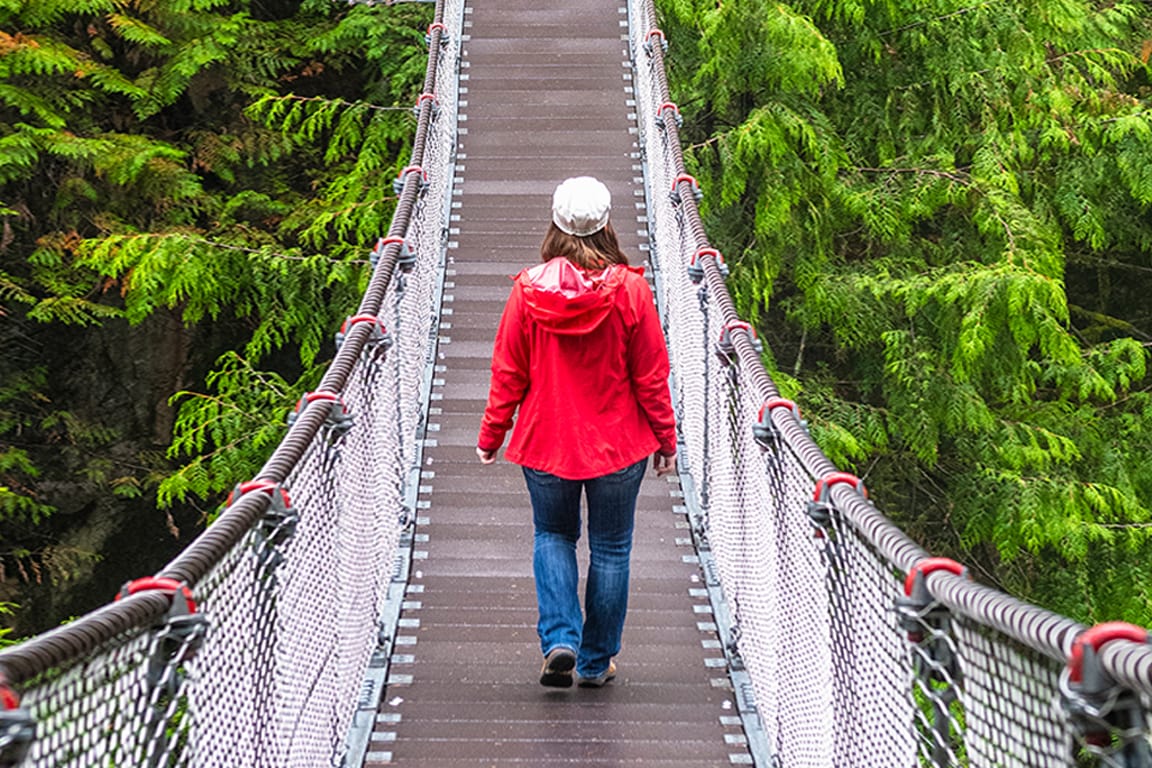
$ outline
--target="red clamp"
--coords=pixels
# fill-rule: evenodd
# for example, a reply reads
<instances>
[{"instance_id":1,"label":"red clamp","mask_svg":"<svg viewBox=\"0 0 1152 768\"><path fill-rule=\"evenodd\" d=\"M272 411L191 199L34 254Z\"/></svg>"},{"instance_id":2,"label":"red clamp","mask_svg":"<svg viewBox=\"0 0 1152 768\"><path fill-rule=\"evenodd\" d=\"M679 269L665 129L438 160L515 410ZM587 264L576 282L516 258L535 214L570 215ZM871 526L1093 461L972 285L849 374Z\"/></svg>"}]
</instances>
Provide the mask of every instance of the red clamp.
<instances>
[{"instance_id":1,"label":"red clamp","mask_svg":"<svg viewBox=\"0 0 1152 768\"><path fill-rule=\"evenodd\" d=\"M122 588L114 600L118 600L143 591L159 591L170 597L175 604L175 598L178 592L184 599L188 614L194 614L198 611L191 591L185 583L174 579L159 577L143 577L127 582Z\"/></svg>"},{"instance_id":2,"label":"red clamp","mask_svg":"<svg viewBox=\"0 0 1152 768\"><path fill-rule=\"evenodd\" d=\"M383 322L375 315L365 313L349 317L345 319L340 328L340 332L346 334L350 328L358 324L367 323L371 323L373 327L381 332L386 332Z\"/></svg>"},{"instance_id":3,"label":"red clamp","mask_svg":"<svg viewBox=\"0 0 1152 768\"><path fill-rule=\"evenodd\" d=\"M389 236L378 241L376 246L370 255L370 265L375 269L383 255L384 251L388 245L399 244L400 248L397 255L396 264L403 272L408 272L415 263L416 258L408 243L404 238L396 236Z\"/></svg>"},{"instance_id":4,"label":"red clamp","mask_svg":"<svg viewBox=\"0 0 1152 768\"><path fill-rule=\"evenodd\" d=\"M1098 624L1078 634L1074 640L1068 659L1069 681L1075 684L1083 683L1085 660L1089 653L1096 653L1106 644L1114 640L1125 640L1135 643L1143 644L1150 642L1148 629L1124 622L1115 621Z\"/></svg>"},{"instance_id":5,"label":"red clamp","mask_svg":"<svg viewBox=\"0 0 1152 768\"><path fill-rule=\"evenodd\" d=\"M433 118L438 114L440 106L437 96L433 93L424 92L419 96L413 109L414 115L419 119L424 102L430 102L431 106L431 115Z\"/></svg>"},{"instance_id":6,"label":"red clamp","mask_svg":"<svg viewBox=\"0 0 1152 768\"><path fill-rule=\"evenodd\" d=\"M440 31L443 38L448 38L448 30L445 24L441 22L433 22L427 29L426 38L425 36L426 43L431 44L433 37L433 33L436 31Z\"/></svg>"},{"instance_id":7,"label":"red clamp","mask_svg":"<svg viewBox=\"0 0 1152 768\"><path fill-rule=\"evenodd\" d=\"M765 416L770 415L771 411L781 407L788 408L793 414L797 421L801 421L801 412L797 405L791 400L778 397L766 399L760 409L758 416L759 419L763 420Z\"/></svg>"},{"instance_id":8,"label":"red clamp","mask_svg":"<svg viewBox=\"0 0 1152 768\"><path fill-rule=\"evenodd\" d=\"M5 711L11 711L19 708L21 702L19 694L6 682L0 681L0 710Z\"/></svg>"},{"instance_id":9,"label":"red clamp","mask_svg":"<svg viewBox=\"0 0 1152 768\"><path fill-rule=\"evenodd\" d=\"M951 559L942 557L930 557L917 561L906 574L903 587L904 595L896 598L896 607L899 623L906 633L909 641L914 644L920 644L924 642L926 630L937 630L947 625L947 610L940 606L927 588L925 578L932 573L943 570L959 576L967 576L967 569L961 564Z\"/></svg>"},{"instance_id":10,"label":"red clamp","mask_svg":"<svg viewBox=\"0 0 1152 768\"><path fill-rule=\"evenodd\" d=\"M652 37L659 36L664 46L667 46L667 41L663 32L658 28L654 28L648 32L645 37L645 43L650 43Z\"/></svg>"},{"instance_id":11,"label":"red clamp","mask_svg":"<svg viewBox=\"0 0 1152 768\"><path fill-rule=\"evenodd\" d=\"M814 538L825 538L824 531L831 526L833 506L828 498L831 489L835 484L846 483L853 485L860 494L867 499L867 492L861 480L853 474L841 472L832 472L820 478L816 483L812 499L807 502L807 513L815 529Z\"/></svg>"},{"instance_id":12,"label":"red clamp","mask_svg":"<svg viewBox=\"0 0 1152 768\"><path fill-rule=\"evenodd\" d=\"M21 700L19 695L1 675L0 677L0 731L3 735L0 745L0 765L25 765L32 745L36 737L37 723L28 710L21 708Z\"/></svg>"},{"instance_id":13,"label":"red clamp","mask_svg":"<svg viewBox=\"0 0 1152 768\"><path fill-rule=\"evenodd\" d=\"M690 278L693 283L700 283L704 276L704 268L700 263L700 259L705 256L711 257L720 271L722 275L727 276L727 268L725 264L724 259L720 252L714 248L706 247L698 249L692 256L688 268L688 273Z\"/></svg>"},{"instance_id":14,"label":"red clamp","mask_svg":"<svg viewBox=\"0 0 1152 768\"><path fill-rule=\"evenodd\" d=\"M782 407L790 409L797 422L804 425L799 408L793 401L778 397L766 399L759 410L756 423L752 427L754 437L757 443L765 450L769 448L771 440L777 433L771 419L771 411Z\"/></svg>"},{"instance_id":15,"label":"red clamp","mask_svg":"<svg viewBox=\"0 0 1152 768\"><path fill-rule=\"evenodd\" d=\"M304 394L297 406L298 410L302 404L306 404L318 401L334 402L343 404L342 398L336 393L324 391L312 391Z\"/></svg>"},{"instance_id":16,"label":"red clamp","mask_svg":"<svg viewBox=\"0 0 1152 768\"><path fill-rule=\"evenodd\" d=\"M368 314L359 314L345 319L335 337L337 351L341 348L351 328L359 324L372 323L372 329L368 341L372 343L380 343L391 344L389 335L382 321L374 315Z\"/></svg>"},{"instance_id":17,"label":"red clamp","mask_svg":"<svg viewBox=\"0 0 1152 768\"><path fill-rule=\"evenodd\" d=\"M251 480L240 484L226 497L225 506L230 506L242 496L254 491L266 492L273 499L278 491L285 507L291 507L289 496L285 490L278 484L271 481L261 480Z\"/></svg>"},{"instance_id":18,"label":"red clamp","mask_svg":"<svg viewBox=\"0 0 1152 768\"><path fill-rule=\"evenodd\" d=\"M820 503L826 503L826 498L832 486L842 483L851 484L863 497L868 498L867 491L859 477L846 472L832 472L818 479L814 490L813 501Z\"/></svg>"},{"instance_id":19,"label":"red clamp","mask_svg":"<svg viewBox=\"0 0 1152 768\"><path fill-rule=\"evenodd\" d=\"M919 648L917 652L933 662L931 667L918 669L919 673L931 680L943 680L952 679L956 673L956 657L950 645L942 636L950 633L951 619L947 607L942 605L928 589L926 583L927 576L938 571L945 571L961 577L967 577L968 571L962 564L945 557L929 557L918 561L908 570L904 583L904 594L895 598L896 615L899 625L905 632L908 641Z\"/></svg>"},{"instance_id":20,"label":"red clamp","mask_svg":"<svg viewBox=\"0 0 1152 768\"><path fill-rule=\"evenodd\" d=\"M1143 722L1146 715L1141 695L1120 685L1100 662L1099 651L1111 641L1122 640L1139 644L1147 644L1152 640L1146 628L1123 622L1106 622L1082 631L1074 638L1060 683L1061 701L1074 731L1090 746L1106 748L1113 743L1113 736L1126 734L1133 723Z\"/></svg>"},{"instance_id":21,"label":"red clamp","mask_svg":"<svg viewBox=\"0 0 1152 768\"><path fill-rule=\"evenodd\" d=\"M401 180L405 179L408 174L415 172L419 172L421 175L424 183L428 183L428 176L425 170L419 165L410 165L402 169L398 174L397 178Z\"/></svg>"},{"instance_id":22,"label":"red clamp","mask_svg":"<svg viewBox=\"0 0 1152 768\"><path fill-rule=\"evenodd\" d=\"M733 337L733 332L737 330L744 330L758 355L763 352L763 345L757 337L756 330L746 321L733 321L726 324L721 331L720 337L717 343L717 352L721 359L726 365L737 361L737 355Z\"/></svg>"},{"instance_id":23,"label":"red clamp","mask_svg":"<svg viewBox=\"0 0 1152 768\"><path fill-rule=\"evenodd\" d=\"M307 405L317 401L328 402L332 404L329 409L325 423L341 434L351 428L353 424L353 419L347 408L343 399L337 393L322 391L308 392L298 401L294 411L288 417L288 424L292 425Z\"/></svg>"},{"instance_id":24,"label":"red clamp","mask_svg":"<svg viewBox=\"0 0 1152 768\"><path fill-rule=\"evenodd\" d=\"M931 557L922 559L915 564L906 575L904 583L904 592L906 597L915 597L914 593L921 588L925 589L923 579L936 571L944 570L959 576L964 576L967 570L963 565L951 559L942 557Z\"/></svg>"},{"instance_id":25,"label":"red clamp","mask_svg":"<svg viewBox=\"0 0 1152 768\"><path fill-rule=\"evenodd\" d=\"M684 124L678 106L672 102L664 102L657 108L656 113L655 122L658 127L664 127L665 121L664 112L671 109L674 113L674 119L678 127Z\"/></svg>"},{"instance_id":26,"label":"red clamp","mask_svg":"<svg viewBox=\"0 0 1152 768\"><path fill-rule=\"evenodd\" d=\"M396 195L400 195L403 191L407 177L410 173L417 172L421 174L420 190L425 189L429 184L429 180L427 172L419 165L411 165L402 169L393 181L393 189Z\"/></svg>"},{"instance_id":27,"label":"red clamp","mask_svg":"<svg viewBox=\"0 0 1152 768\"><path fill-rule=\"evenodd\" d=\"M682 200L679 191L679 186L682 182L686 182L690 184L694 196L697 201L701 200L703 196L700 186L696 179L690 175L685 173L677 175L672 184L670 195L671 199L674 204L679 204Z\"/></svg>"}]
</instances>

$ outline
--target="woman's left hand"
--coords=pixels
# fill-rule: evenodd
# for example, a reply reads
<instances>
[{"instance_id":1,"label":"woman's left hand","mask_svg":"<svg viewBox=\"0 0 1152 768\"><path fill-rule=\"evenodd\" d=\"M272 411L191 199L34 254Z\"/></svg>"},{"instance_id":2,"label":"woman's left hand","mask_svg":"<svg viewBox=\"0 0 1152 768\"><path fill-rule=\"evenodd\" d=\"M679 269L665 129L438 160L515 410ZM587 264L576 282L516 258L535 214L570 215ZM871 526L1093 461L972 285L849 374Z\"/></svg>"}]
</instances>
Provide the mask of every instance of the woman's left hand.
<instances>
[{"instance_id":1,"label":"woman's left hand","mask_svg":"<svg viewBox=\"0 0 1152 768\"><path fill-rule=\"evenodd\" d=\"M487 450L476 447L476 453L482 464L489 465L495 463L497 451L493 450Z\"/></svg>"},{"instance_id":2,"label":"woman's left hand","mask_svg":"<svg viewBox=\"0 0 1152 768\"><path fill-rule=\"evenodd\" d=\"M676 454L674 453L670 456L666 456L659 453L653 454L653 468L658 476L662 476L670 474L676 470Z\"/></svg>"}]
</instances>

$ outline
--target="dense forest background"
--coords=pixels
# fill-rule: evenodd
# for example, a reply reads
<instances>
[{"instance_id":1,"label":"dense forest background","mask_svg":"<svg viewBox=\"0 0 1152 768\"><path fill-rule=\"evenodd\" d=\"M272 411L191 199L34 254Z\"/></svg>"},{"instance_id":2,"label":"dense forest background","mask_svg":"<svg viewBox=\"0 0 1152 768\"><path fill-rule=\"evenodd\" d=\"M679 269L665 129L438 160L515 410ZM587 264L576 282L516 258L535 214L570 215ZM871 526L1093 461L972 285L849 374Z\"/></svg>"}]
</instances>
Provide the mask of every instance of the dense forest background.
<instances>
[{"instance_id":1,"label":"dense forest background","mask_svg":"<svg viewBox=\"0 0 1152 768\"><path fill-rule=\"evenodd\" d=\"M660 0L692 171L703 183L708 230L732 267L731 289L768 343L767 362L784 391L798 401L831 459L864 477L880 507L929 548L967 563L977 578L1085 621L1121 618L1152 626L1152 405L1147 360L1152 342L1152 114L1148 110L1152 15L1138 2L917 2ZM331 332L357 301L366 277L365 252L393 213L391 181L410 149L411 111L422 82L430 8L416 4L371 7L313 0L0 0L0 603L13 611L5 632L36 632L108 600L125 579L153 572L203 528L223 492L253 473L283 430L283 415L316 380L331 351Z\"/></svg>"},{"instance_id":2,"label":"dense forest background","mask_svg":"<svg viewBox=\"0 0 1152 768\"><path fill-rule=\"evenodd\" d=\"M37 632L110 600L124 580L153 573L202 529L224 491L253 475L284 430L284 416L333 352L332 333L357 302L367 276L365 254L390 221L395 202L391 184L415 127L411 109L423 84L430 6L353 6L321 0L2 0L0 7L0 560L3 565L0 600L11 615L4 634Z\"/></svg>"},{"instance_id":3,"label":"dense forest background","mask_svg":"<svg viewBox=\"0 0 1152 768\"><path fill-rule=\"evenodd\" d=\"M730 287L767 342L775 377L809 417L817 440L836 463L863 476L881 508L928 548L971 566L974 577L1087 622L1117 618L1152 625L1152 403L1147 361L1152 340L1152 135L1148 65L1152 47L1152 18L1145 2L954 0L928 2L663 0L661 4L692 171L703 184L708 231L732 267Z\"/></svg>"}]
</instances>

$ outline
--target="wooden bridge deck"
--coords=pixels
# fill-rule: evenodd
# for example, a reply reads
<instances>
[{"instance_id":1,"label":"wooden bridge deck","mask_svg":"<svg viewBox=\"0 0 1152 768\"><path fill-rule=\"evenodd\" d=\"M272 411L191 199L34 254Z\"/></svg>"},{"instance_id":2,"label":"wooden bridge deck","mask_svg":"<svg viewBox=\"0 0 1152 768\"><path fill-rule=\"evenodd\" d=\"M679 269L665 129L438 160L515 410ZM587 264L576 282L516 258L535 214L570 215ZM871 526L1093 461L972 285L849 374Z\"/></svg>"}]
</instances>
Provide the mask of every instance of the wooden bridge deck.
<instances>
[{"instance_id":1,"label":"wooden bridge deck","mask_svg":"<svg viewBox=\"0 0 1152 768\"><path fill-rule=\"evenodd\" d=\"M625 13L616 0L501 0L467 8L463 49L460 137L452 240L439 347L430 436L437 442L426 449L415 557L397 646L365 765L445 766L562 765L713 766L750 763L723 660L695 562L675 480L648 475L642 490L638 513L631 602L617 680L602 689L547 689L537 683L540 661L531 566L532 518L519 468L504 462L485 468L475 459L474 444L487 390L492 339L513 273L539 260L539 246L548 222L551 191L564 177L588 174L602 178L613 193L613 222L633 263L642 263L643 199L631 101Z\"/></svg>"}]
</instances>

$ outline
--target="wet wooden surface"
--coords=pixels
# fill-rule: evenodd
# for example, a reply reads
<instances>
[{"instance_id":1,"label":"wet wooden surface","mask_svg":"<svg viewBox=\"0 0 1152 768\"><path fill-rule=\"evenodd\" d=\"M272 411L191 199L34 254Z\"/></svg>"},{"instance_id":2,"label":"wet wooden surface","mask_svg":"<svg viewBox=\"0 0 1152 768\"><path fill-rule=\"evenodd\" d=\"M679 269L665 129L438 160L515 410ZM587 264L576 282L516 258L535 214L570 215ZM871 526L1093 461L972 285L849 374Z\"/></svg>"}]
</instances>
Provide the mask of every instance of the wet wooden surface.
<instances>
[{"instance_id":1,"label":"wet wooden surface","mask_svg":"<svg viewBox=\"0 0 1152 768\"><path fill-rule=\"evenodd\" d=\"M617 680L602 689L549 689L537 683L541 661L531 567L532 517L519 468L503 461L487 468L476 461L474 445L487 391L492 340L513 273L538 261L554 186L569 175L593 175L606 182L613 195L612 221L633 264L644 262L642 171L637 153L624 13L615 0L471 2L463 47L462 115L452 240L429 434L437 443L426 449L420 513L411 580L390 673L365 766L713 766L750 763L682 507L676 478L656 478L649 469L638 507L631 598ZM587 552L581 541L581 566L586 568Z\"/></svg>"}]
</instances>

